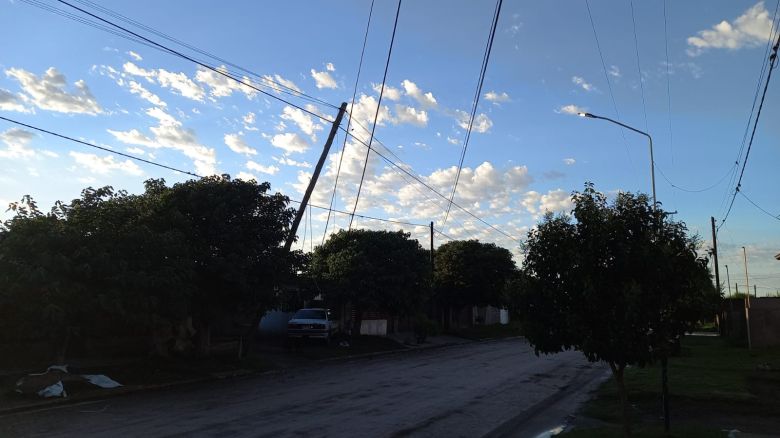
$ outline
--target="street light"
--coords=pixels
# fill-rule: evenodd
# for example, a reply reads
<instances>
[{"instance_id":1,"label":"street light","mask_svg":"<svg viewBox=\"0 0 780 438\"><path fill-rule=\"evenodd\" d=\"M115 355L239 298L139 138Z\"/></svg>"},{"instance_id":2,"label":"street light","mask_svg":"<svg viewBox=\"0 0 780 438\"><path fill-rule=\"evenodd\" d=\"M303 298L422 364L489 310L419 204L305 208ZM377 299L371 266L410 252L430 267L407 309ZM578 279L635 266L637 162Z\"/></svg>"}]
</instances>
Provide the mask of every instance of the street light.
<instances>
[{"instance_id":1,"label":"street light","mask_svg":"<svg viewBox=\"0 0 780 438\"><path fill-rule=\"evenodd\" d=\"M600 116L585 112L578 112L577 114L581 117L605 120L645 136L649 139L650 161L651 172L652 192L654 208L657 208L657 204L655 184L654 159L653 150L653 144L652 137L646 132L639 130L615 120L606 117Z\"/></svg>"}]
</instances>

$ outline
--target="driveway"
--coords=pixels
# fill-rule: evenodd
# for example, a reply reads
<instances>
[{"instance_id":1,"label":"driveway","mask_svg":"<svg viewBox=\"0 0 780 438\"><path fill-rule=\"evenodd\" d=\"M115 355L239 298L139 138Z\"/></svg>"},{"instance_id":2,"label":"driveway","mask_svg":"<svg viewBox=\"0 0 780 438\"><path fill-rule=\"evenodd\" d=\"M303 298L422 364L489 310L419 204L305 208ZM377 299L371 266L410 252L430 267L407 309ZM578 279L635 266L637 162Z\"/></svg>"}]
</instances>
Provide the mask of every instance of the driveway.
<instances>
[{"instance_id":1,"label":"driveway","mask_svg":"<svg viewBox=\"0 0 780 438\"><path fill-rule=\"evenodd\" d=\"M588 363L578 352L567 352L552 356L536 357L528 344L519 338L408 352L367 360L321 364L279 374L221 381L156 392L138 393L127 396L0 417L0 436L231 436L275 437L286 436L382 436L389 437L412 436L533 436L562 422L607 374L602 365Z\"/></svg>"}]
</instances>

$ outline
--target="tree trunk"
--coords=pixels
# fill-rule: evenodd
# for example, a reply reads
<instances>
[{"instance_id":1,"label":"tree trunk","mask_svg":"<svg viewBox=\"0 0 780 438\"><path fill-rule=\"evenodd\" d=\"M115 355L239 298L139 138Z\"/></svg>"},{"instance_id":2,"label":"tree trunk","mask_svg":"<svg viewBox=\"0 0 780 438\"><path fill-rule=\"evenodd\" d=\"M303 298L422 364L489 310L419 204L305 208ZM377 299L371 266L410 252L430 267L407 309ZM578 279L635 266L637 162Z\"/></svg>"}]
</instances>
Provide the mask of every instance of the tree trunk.
<instances>
[{"instance_id":1,"label":"tree trunk","mask_svg":"<svg viewBox=\"0 0 780 438\"><path fill-rule=\"evenodd\" d=\"M614 377L618 386L618 390L621 404L621 409L623 424L623 437L631 437L631 430L629 406L627 393L624 380L624 376L625 364L617 365L613 363L609 363Z\"/></svg>"}]
</instances>

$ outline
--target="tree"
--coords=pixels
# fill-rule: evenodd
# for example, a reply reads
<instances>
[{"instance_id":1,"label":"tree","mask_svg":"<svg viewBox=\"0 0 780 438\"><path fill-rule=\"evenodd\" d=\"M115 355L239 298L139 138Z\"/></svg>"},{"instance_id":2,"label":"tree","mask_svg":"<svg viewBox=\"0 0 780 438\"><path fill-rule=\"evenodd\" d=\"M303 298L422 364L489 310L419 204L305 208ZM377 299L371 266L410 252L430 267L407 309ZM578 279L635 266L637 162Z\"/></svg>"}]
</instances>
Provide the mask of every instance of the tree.
<instances>
[{"instance_id":1,"label":"tree","mask_svg":"<svg viewBox=\"0 0 780 438\"><path fill-rule=\"evenodd\" d=\"M515 273L517 269L509 250L499 247L492 243L482 243L475 239L465 241L452 241L444 244L435 250L434 279L437 303L445 309L459 309L465 306L484 306L488 305L499 306L505 304L505 292L507 283Z\"/></svg>"},{"instance_id":2,"label":"tree","mask_svg":"<svg viewBox=\"0 0 780 438\"><path fill-rule=\"evenodd\" d=\"M624 382L624 371L627 365L643 366L668 354L668 344L693 328L709 309L707 303L718 298L706 267L706 261L697 256L698 238L688 236L685 224L671 219L668 213L651 207L645 194L619 193L612 204L588 182L584 191L575 193L573 217L547 214L537 228L529 233L524 247L523 286L518 299L524 333L538 353L555 353L570 349L580 350L590 361L608 362L619 389L624 423L624 434L630 435L627 394Z\"/></svg>"},{"instance_id":3,"label":"tree","mask_svg":"<svg viewBox=\"0 0 780 438\"><path fill-rule=\"evenodd\" d=\"M315 248L311 265L312 273L330 304L339 307L349 303L355 308L358 320L354 322L359 328L361 312L368 310L385 311L398 316L409 316L417 312L426 299L430 283L429 253L422 248L418 241L410 239L410 234L399 231L343 230L330 236L324 245Z\"/></svg>"}]
</instances>

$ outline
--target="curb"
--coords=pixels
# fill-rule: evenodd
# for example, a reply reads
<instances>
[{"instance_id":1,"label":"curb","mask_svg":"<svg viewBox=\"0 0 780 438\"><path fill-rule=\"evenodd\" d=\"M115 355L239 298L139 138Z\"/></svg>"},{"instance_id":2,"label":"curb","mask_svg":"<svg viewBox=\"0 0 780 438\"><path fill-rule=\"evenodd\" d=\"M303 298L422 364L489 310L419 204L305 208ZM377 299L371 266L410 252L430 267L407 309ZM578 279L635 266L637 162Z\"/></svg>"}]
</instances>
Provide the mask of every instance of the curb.
<instances>
[{"instance_id":1,"label":"curb","mask_svg":"<svg viewBox=\"0 0 780 438\"><path fill-rule=\"evenodd\" d=\"M290 368L281 368L257 372L235 373L231 375L216 376L212 375L184 380L151 385L125 386L115 389L110 392L79 397L58 398L0 410L0 418L10 415L22 413L27 413L100 401L142 392L152 392L201 383L230 379L248 378L283 374L291 370L309 368L316 364L326 364L364 360L387 356L414 353L476 343L485 343L522 338L522 336L515 337L481 339L479 340L463 338L466 342L452 342L439 344L426 347L405 347L391 350L328 358L315 360L306 365L302 365Z\"/></svg>"}]
</instances>

